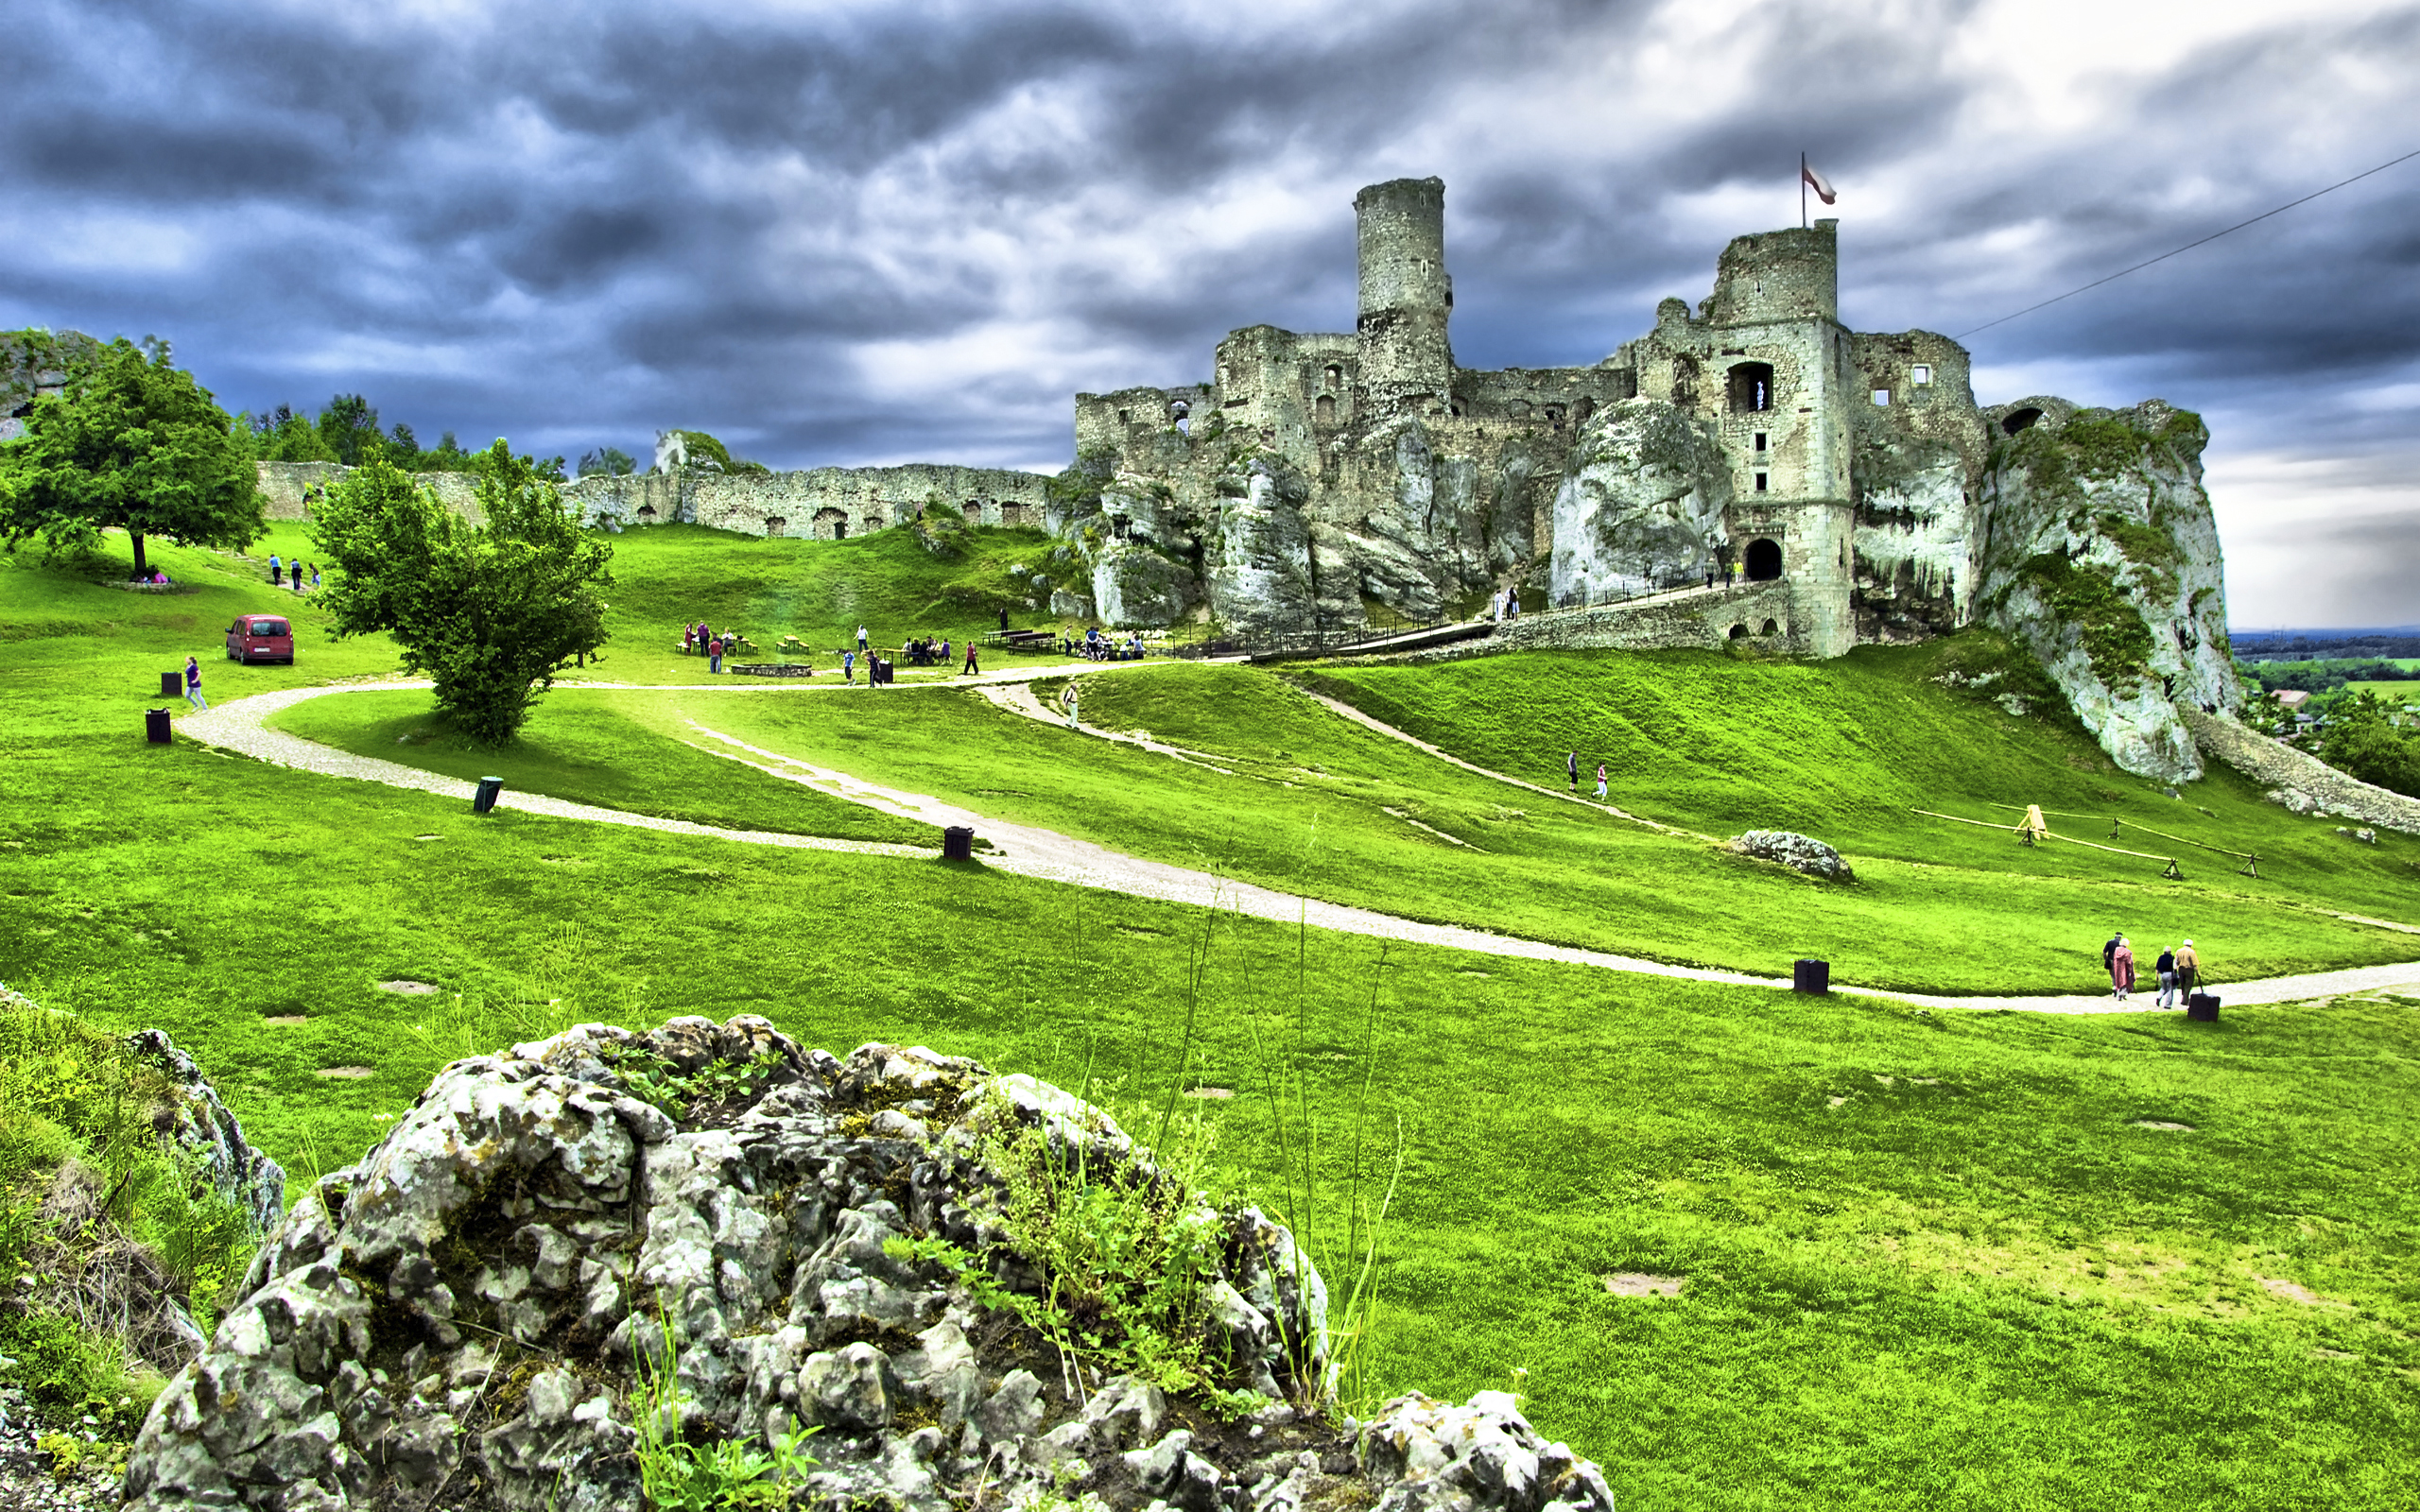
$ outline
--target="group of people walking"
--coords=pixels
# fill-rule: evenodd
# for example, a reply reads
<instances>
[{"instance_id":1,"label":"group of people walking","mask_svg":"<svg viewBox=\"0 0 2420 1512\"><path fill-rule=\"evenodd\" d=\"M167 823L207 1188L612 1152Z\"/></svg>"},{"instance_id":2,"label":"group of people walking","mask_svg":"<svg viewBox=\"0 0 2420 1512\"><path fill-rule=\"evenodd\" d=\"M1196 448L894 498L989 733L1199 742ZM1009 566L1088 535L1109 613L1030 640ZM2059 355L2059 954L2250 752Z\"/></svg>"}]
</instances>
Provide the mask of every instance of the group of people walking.
<instances>
[{"instance_id":1,"label":"group of people walking","mask_svg":"<svg viewBox=\"0 0 2420 1512\"><path fill-rule=\"evenodd\" d=\"M286 586L289 577L292 591L300 593L304 591L304 576L307 567L309 587L314 592L321 586L320 575L316 566L307 564L298 558L287 563L276 553L272 553L269 563L268 581L274 586Z\"/></svg>"},{"instance_id":2,"label":"group of people walking","mask_svg":"<svg viewBox=\"0 0 2420 1512\"><path fill-rule=\"evenodd\" d=\"M2164 1010L2187 1004L2196 990L2202 975L2202 965L2192 940L2187 938L2175 948L2162 950L2153 966L2158 993L2157 1005ZM2124 1003L2137 984L2137 956L2128 937L2119 932L2103 946L2104 964L2113 985L2113 997Z\"/></svg>"},{"instance_id":3,"label":"group of people walking","mask_svg":"<svg viewBox=\"0 0 2420 1512\"><path fill-rule=\"evenodd\" d=\"M1608 769L1605 762L1599 761L1596 766L1595 779L1596 783L1594 797L1599 801L1608 801ZM1578 796L1581 775L1581 765L1575 749L1566 756L1566 771L1572 794Z\"/></svg>"}]
</instances>

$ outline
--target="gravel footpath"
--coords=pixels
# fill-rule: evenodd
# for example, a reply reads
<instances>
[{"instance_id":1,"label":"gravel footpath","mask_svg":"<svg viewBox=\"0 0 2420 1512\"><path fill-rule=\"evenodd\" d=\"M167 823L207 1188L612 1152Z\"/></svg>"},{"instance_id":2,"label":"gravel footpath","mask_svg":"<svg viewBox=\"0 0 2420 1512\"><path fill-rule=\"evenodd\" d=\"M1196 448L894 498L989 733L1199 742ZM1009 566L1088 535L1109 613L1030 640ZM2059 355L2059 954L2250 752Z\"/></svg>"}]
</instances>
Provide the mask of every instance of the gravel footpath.
<instances>
[{"instance_id":1,"label":"gravel footpath","mask_svg":"<svg viewBox=\"0 0 2420 1512\"><path fill-rule=\"evenodd\" d=\"M1053 882L1236 912L1255 918L1366 936L1674 979L1772 988L1789 986L1784 979L1653 961L1398 917L1314 900L1127 854L1041 828L1008 823L926 796L898 791L742 741L692 721L697 748L887 813L938 826L969 825L995 849L982 863L996 869ZM267 715L306 700L353 691L428 688L428 681L409 679L256 694L177 721L191 739L292 767L469 800L475 784L320 745L263 727ZM497 805L519 811L760 845L909 858L934 853L916 847L717 828L508 791ZM2354 969L2214 987L2225 1004L2248 1005L2390 989L2420 993L2420 961L2406 965ZM2048 997L1952 997L1841 987L1835 992L1944 1008L2080 1014L2158 1011L2153 994L2138 992L2122 1005L2104 994ZM1031 697L999 687L1060 672L1055 666L900 687L977 687L1001 707L1064 728ZM570 684L566 686L667 691L841 693L850 685L782 686L737 681L699 685ZM1343 706L1321 699L1342 715L1478 773L1549 798L1564 795L1469 765ZM1200 754L1086 727L1080 733L1132 744L1207 765ZM1146 667L1148 663L1105 663L1083 676L1118 666Z\"/></svg>"}]
</instances>

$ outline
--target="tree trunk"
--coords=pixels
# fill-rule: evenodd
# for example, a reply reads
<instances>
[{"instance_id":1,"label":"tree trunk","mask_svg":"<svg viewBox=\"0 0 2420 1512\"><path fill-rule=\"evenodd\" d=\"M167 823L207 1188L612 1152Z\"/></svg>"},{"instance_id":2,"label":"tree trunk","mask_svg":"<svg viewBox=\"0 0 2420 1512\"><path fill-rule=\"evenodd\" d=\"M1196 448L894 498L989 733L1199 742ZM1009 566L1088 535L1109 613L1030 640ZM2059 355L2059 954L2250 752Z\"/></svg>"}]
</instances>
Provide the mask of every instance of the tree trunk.
<instances>
[{"instance_id":1,"label":"tree trunk","mask_svg":"<svg viewBox=\"0 0 2420 1512\"><path fill-rule=\"evenodd\" d=\"M144 538L141 534L130 531L130 538L132 543L134 576L138 578L148 577L144 543Z\"/></svg>"}]
</instances>

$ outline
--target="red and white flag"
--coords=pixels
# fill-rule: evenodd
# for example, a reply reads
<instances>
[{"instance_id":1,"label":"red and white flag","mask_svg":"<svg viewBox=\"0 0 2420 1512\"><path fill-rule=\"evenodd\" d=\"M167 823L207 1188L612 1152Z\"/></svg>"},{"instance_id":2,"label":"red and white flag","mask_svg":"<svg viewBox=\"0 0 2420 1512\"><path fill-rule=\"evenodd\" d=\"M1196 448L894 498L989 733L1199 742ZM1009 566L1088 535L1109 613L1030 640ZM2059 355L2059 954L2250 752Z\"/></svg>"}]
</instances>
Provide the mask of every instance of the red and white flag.
<instances>
[{"instance_id":1,"label":"red and white flag","mask_svg":"<svg viewBox=\"0 0 2420 1512\"><path fill-rule=\"evenodd\" d=\"M1802 173L1804 184L1812 188L1819 198L1827 206L1836 203L1836 192L1827 180L1802 158Z\"/></svg>"}]
</instances>

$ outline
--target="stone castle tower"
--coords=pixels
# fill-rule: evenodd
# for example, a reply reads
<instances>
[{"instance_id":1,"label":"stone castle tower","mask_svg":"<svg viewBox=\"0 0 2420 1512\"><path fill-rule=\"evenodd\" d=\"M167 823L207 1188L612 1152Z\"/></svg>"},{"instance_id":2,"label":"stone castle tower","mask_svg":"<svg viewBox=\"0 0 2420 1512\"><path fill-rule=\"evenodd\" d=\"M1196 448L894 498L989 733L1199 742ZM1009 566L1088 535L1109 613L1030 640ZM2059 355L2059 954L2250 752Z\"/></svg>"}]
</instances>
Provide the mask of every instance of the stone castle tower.
<instances>
[{"instance_id":1,"label":"stone castle tower","mask_svg":"<svg viewBox=\"0 0 2420 1512\"><path fill-rule=\"evenodd\" d=\"M1523 620L1486 644L1626 647L1754 645L1810 658L1839 657L1862 643L1919 640L1985 618L2034 650L2121 766L2172 777L2199 769L2174 706L2234 704L2217 537L2200 478L2201 423L2153 400L2130 411L2085 410L2051 397L1979 407L1964 348L1936 333L1858 334L1839 318L1837 221L1738 236L1722 249L1705 300L1664 300L1651 328L1590 367L1476 370L1454 364L1443 181L1426 178L1373 184L1355 197L1359 290L1352 334L1302 334L1252 325L1219 342L1209 384L1076 396L1077 466L1046 523L1072 543L1066 581L1053 574L1051 610L1142 627L1205 615L1247 637L1478 615L1508 591L1519 594Z\"/></svg>"}]
</instances>

